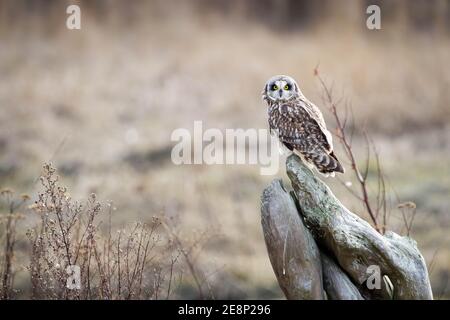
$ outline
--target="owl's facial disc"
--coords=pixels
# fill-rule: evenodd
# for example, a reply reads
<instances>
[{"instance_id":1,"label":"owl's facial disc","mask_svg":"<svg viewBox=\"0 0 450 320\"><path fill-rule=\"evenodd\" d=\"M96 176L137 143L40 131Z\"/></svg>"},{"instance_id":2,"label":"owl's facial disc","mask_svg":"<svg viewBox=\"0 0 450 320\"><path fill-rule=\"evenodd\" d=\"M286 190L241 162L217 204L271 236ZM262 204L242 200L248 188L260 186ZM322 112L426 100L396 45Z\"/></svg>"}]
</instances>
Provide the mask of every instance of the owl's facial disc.
<instances>
[{"instance_id":1,"label":"owl's facial disc","mask_svg":"<svg viewBox=\"0 0 450 320\"><path fill-rule=\"evenodd\" d=\"M283 100L288 100L297 95L297 86L295 82L292 78L285 76L277 76L279 77L274 77L267 82L266 87L265 93L268 98L274 101Z\"/></svg>"}]
</instances>

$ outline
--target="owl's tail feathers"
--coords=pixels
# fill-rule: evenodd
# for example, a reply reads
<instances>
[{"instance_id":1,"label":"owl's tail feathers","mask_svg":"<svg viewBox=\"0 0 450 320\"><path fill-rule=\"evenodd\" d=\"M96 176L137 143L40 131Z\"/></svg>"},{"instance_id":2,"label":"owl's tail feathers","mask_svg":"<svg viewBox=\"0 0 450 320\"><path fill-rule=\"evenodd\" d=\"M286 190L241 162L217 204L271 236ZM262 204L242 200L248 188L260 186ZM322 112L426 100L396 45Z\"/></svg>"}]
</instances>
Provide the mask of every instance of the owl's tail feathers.
<instances>
[{"instance_id":1,"label":"owl's tail feathers","mask_svg":"<svg viewBox=\"0 0 450 320\"><path fill-rule=\"evenodd\" d=\"M344 173L344 169L335 155L333 151L329 154L325 152L321 153L321 154L314 157L313 158L314 163L319 171L320 172L324 174L330 174L335 172Z\"/></svg>"},{"instance_id":2,"label":"owl's tail feathers","mask_svg":"<svg viewBox=\"0 0 450 320\"><path fill-rule=\"evenodd\" d=\"M334 170L335 172L344 173L345 171L345 170L337 158L333 151L328 155L331 157L335 160L336 164L335 170Z\"/></svg>"}]
</instances>

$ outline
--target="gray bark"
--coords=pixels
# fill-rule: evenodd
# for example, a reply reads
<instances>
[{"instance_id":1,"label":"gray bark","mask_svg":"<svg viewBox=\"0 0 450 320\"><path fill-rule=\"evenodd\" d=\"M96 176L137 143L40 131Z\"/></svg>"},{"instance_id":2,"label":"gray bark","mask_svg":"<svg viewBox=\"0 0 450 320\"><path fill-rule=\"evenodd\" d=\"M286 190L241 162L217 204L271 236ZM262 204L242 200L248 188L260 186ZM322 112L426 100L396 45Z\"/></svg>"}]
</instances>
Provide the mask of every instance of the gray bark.
<instances>
[{"instance_id":1,"label":"gray bark","mask_svg":"<svg viewBox=\"0 0 450 320\"><path fill-rule=\"evenodd\" d=\"M288 299L323 299L322 273L320 252L312 236L304 225L298 213L295 203L290 194L285 191L280 180L274 180L268 188L263 192L262 201L262 223L266 245L268 249L269 257L281 288Z\"/></svg>"},{"instance_id":2,"label":"gray bark","mask_svg":"<svg viewBox=\"0 0 450 320\"><path fill-rule=\"evenodd\" d=\"M323 277L324 289L327 294L328 299L333 300L363 300L363 297L356 286L352 282L350 279L336 263L335 261L326 254L322 252L322 261Z\"/></svg>"},{"instance_id":3,"label":"gray bark","mask_svg":"<svg viewBox=\"0 0 450 320\"><path fill-rule=\"evenodd\" d=\"M264 191L262 197L262 225L270 260L280 285L288 299L323 299L325 290L328 299L421 299L433 299L426 263L413 239L389 232L382 236L367 222L344 207L334 195L325 183L318 179L308 167L294 154L287 158L286 169L294 190L298 207L290 195L283 187L281 181L275 179ZM380 269L381 286L371 287L373 266Z\"/></svg>"}]
</instances>

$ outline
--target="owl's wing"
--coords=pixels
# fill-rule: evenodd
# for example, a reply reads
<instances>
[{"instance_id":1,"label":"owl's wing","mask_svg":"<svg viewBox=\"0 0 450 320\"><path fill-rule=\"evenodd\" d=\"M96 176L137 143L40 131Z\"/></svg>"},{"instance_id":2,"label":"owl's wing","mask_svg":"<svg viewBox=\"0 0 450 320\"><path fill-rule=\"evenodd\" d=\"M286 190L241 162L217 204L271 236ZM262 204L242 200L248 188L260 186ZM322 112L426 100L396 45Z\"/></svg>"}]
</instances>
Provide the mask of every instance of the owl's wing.
<instances>
[{"instance_id":1,"label":"owl's wing","mask_svg":"<svg viewBox=\"0 0 450 320\"><path fill-rule=\"evenodd\" d=\"M321 114L317 107L306 106L305 102L301 101L299 102L295 102L295 105L289 103L281 105L280 109L280 113L282 116L278 124L277 128L280 139L285 143L290 145L296 149L301 150L308 148L312 145L318 145L325 149L329 154L333 149L331 133L326 128L325 123Z\"/></svg>"},{"instance_id":2,"label":"owl's wing","mask_svg":"<svg viewBox=\"0 0 450 320\"><path fill-rule=\"evenodd\" d=\"M344 173L344 169L334 154L331 139L331 135L326 128L323 118L318 109L314 109L309 106L305 108L303 100L302 101L288 102L279 107L279 115L272 119L273 124L278 132L278 136L281 142L289 148L305 159L307 163L313 164L319 172L328 175L332 175L336 172Z\"/></svg>"},{"instance_id":3,"label":"owl's wing","mask_svg":"<svg viewBox=\"0 0 450 320\"><path fill-rule=\"evenodd\" d=\"M327 130L325 122L322 114L320 110L312 103L306 99L302 100L304 101L300 101L299 105L305 109L311 117L315 120L317 124L320 128L323 134L326 138L329 148L326 150L331 151L333 150L332 136L331 133Z\"/></svg>"}]
</instances>

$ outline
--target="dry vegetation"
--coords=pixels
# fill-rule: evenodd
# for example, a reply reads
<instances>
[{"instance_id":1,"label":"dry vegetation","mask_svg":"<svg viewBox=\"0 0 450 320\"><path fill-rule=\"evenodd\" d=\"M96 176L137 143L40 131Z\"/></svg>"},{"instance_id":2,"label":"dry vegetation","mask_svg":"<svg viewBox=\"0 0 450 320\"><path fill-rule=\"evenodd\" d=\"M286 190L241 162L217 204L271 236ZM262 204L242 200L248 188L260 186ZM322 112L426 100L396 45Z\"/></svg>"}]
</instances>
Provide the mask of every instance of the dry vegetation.
<instances>
[{"instance_id":1,"label":"dry vegetation","mask_svg":"<svg viewBox=\"0 0 450 320\"><path fill-rule=\"evenodd\" d=\"M39 14L29 19L0 20L0 187L21 190L14 195L5 189L0 206L2 259L14 261L14 278L3 279L8 263L2 263L2 295L14 298L46 297L50 298L67 297L72 294L61 286L62 263L75 260L83 266L83 289L75 298L169 298L185 297L248 298L281 297L266 252L260 226L259 197L262 190L272 178L260 176L257 166L174 166L170 161L171 131L179 127L192 128L194 120L203 119L205 127L232 128L266 128L266 110L259 96L264 83L272 74L287 73L298 79L305 95L325 111L321 86L313 71L318 62L325 82L333 85L335 96L350 98L354 119L361 129L354 134L353 151L358 159L364 159L367 151L363 132L368 131L382 161L390 197L394 206L386 222L395 231L412 234L427 259L435 295L448 297L447 283L450 275L449 197L450 191L450 75L447 71L450 58L450 37L442 32L405 30L384 24L383 31L371 33L350 25L365 23L356 19L323 19L312 28L278 28L234 14L223 16L216 11L200 13L186 5L179 10L135 10L131 18L124 18L112 6L107 15L83 14L82 31L67 31L57 9L47 24ZM348 169L341 182L328 179L332 189L348 208L370 219L361 203L346 189L357 190L358 182ZM377 161L373 156L367 167L367 188L371 195L377 193ZM43 162L53 162L61 178L57 182L45 178L55 175L44 172L44 188L40 191L39 177ZM54 198L47 193L50 183L67 186L72 197L67 198L67 190L53 188ZM98 194L85 203L73 201L92 193ZM336 126L332 114L324 112L330 128ZM413 213L403 210L415 210L414 225L406 231ZM20 192L26 192L32 199L21 198ZM46 205L46 214L35 212ZM27 206L36 202L32 213ZM13 242L15 255L9 255ZM115 203L108 208L107 199Z\"/></svg>"},{"instance_id":2,"label":"dry vegetation","mask_svg":"<svg viewBox=\"0 0 450 320\"><path fill-rule=\"evenodd\" d=\"M29 263L26 267L30 278L30 299L168 299L174 296L173 292L186 282L192 281L196 286L197 292L192 296L202 298L211 298L213 293L204 289L209 286L208 280L196 266L194 254L205 238L201 238L191 243L186 243L178 234L173 221L168 221L163 217L153 217L149 223L136 223L130 227L122 229L113 229L112 222L114 207L110 203L103 208L93 193L84 205L71 199L66 188L59 185L59 178L51 164L45 164L40 178L42 190L33 204L26 206L29 198L26 194L17 199L13 191L8 189L1 190L2 201L9 209L1 226L5 236L1 265L2 286L0 292L2 299L16 298L18 293L14 288L14 279L19 266L15 258L17 227L17 221L25 216L17 210L22 209L28 215L33 214L39 216L26 232L29 242ZM79 268L75 273L73 267Z\"/></svg>"}]
</instances>

